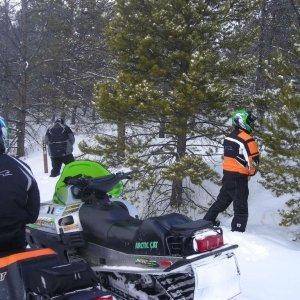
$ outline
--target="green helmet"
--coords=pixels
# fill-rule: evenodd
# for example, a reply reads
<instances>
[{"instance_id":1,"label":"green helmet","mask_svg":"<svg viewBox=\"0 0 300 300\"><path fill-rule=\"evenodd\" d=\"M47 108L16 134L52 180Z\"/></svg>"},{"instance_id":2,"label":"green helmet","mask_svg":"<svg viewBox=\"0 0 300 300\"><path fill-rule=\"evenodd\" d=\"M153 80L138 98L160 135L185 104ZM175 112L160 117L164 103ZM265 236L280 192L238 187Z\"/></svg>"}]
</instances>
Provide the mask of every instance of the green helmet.
<instances>
[{"instance_id":1,"label":"green helmet","mask_svg":"<svg viewBox=\"0 0 300 300\"><path fill-rule=\"evenodd\" d=\"M232 122L233 126L235 126L248 132L249 133L251 133L253 130L255 118L252 114L252 112L245 109L241 109L234 111L232 115Z\"/></svg>"}]
</instances>

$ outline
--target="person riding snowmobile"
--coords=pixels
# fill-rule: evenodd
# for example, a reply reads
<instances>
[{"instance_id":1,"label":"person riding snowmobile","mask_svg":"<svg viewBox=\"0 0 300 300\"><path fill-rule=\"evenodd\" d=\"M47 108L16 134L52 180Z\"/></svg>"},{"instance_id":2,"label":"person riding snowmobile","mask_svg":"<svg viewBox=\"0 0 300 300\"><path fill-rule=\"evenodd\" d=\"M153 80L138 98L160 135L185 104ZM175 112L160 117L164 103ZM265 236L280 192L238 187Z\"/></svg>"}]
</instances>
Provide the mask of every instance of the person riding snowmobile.
<instances>
[{"instance_id":1,"label":"person riding snowmobile","mask_svg":"<svg viewBox=\"0 0 300 300\"><path fill-rule=\"evenodd\" d=\"M40 198L38 186L28 165L22 161L5 153L6 152L7 130L6 124L3 118L0 118L0 254L22 250L26 247L25 228L26 224L33 223L36 221L39 213L40 203Z\"/></svg>"},{"instance_id":2,"label":"person riding snowmobile","mask_svg":"<svg viewBox=\"0 0 300 300\"><path fill-rule=\"evenodd\" d=\"M232 231L244 232L246 228L248 217L248 202L247 202L249 193L248 186L248 182L249 178L257 173L259 162L259 151L257 143L251 134L253 130L253 126L255 119L251 112L244 109L241 109L234 112L232 116L232 122L234 129L229 136L225 138L223 145L224 149L223 172L222 187L216 201L209 209L203 219L217 223L216 219L218 214L226 210L233 201L234 216L231 225Z\"/></svg>"},{"instance_id":3,"label":"person riding snowmobile","mask_svg":"<svg viewBox=\"0 0 300 300\"><path fill-rule=\"evenodd\" d=\"M60 173L61 167L63 163L67 165L68 164L74 161L73 153L73 147L75 140L74 135L71 129L67 126L62 118L55 120L54 125L47 129L45 137L45 142L48 147L50 158L51 156L52 168L50 177L57 177Z\"/></svg>"}]
</instances>

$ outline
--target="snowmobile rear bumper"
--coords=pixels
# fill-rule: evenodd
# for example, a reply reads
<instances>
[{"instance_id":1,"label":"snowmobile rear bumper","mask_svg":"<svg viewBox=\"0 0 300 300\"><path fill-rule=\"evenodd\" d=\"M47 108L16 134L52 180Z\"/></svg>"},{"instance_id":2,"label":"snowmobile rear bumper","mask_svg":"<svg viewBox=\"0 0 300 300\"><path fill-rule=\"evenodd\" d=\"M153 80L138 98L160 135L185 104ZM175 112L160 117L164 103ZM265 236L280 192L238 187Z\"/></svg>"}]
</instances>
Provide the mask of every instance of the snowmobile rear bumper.
<instances>
[{"instance_id":1,"label":"snowmobile rear bumper","mask_svg":"<svg viewBox=\"0 0 300 300\"><path fill-rule=\"evenodd\" d=\"M233 250L237 248L237 245L225 245L223 247L207 253L198 254L183 258L178 257L171 267L165 268L144 268L135 266L107 265L103 265L93 266L93 269L101 276L107 276L109 283L108 290L117 292L125 297L120 299L145 299L140 297L140 293L144 293L137 287L134 288L134 279L138 273L142 281L146 281L152 278L156 283L155 287L160 287L159 291L167 297L161 299L172 299L198 300L202 299L209 300L223 300L232 299L240 293L240 271ZM160 299L162 298L149 295L147 299ZM152 255L151 261L155 258ZM135 258L132 258L133 263ZM168 260L168 257L163 258Z\"/></svg>"},{"instance_id":2,"label":"snowmobile rear bumper","mask_svg":"<svg viewBox=\"0 0 300 300\"><path fill-rule=\"evenodd\" d=\"M192 264L196 262L203 264L207 264L207 262L221 256L229 256L233 255L233 250L237 248L237 245L225 245L219 248L205 253L192 255L184 258L171 256L152 256L127 254L101 246L89 243L88 247L83 251L82 255L90 264L95 271L100 272L110 272L114 271L122 273L154 274L159 275L170 273L186 272L190 272ZM159 265L162 260L171 262L171 266L163 268ZM105 256L105 262L100 260Z\"/></svg>"},{"instance_id":3,"label":"snowmobile rear bumper","mask_svg":"<svg viewBox=\"0 0 300 300\"><path fill-rule=\"evenodd\" d=\"M166 269L163 271L166 272L166 273L174 271L186 266L187 265L191 264L200 260L202 260L209 257L216 257L224 253L234 249L238 248L238 245L232 245L226 246L226 245L222 247L212 251L201 254L198 254L187 257L180 260L176 262Z\"/></svg>"}]
</instances>

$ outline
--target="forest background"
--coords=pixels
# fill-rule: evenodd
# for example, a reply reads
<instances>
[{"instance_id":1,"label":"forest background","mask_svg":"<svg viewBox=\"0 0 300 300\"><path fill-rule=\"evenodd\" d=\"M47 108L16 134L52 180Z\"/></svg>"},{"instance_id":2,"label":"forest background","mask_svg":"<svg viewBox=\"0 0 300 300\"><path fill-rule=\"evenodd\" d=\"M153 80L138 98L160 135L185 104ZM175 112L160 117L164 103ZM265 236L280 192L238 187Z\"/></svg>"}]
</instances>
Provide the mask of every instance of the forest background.
<instances>
[{"instance_id":1,"label":"forest background","mask_svg":"<svg viewBox=\"0 0 300 300\"><path fill-rule=\"evenodd\" d=\"M80 133L88 137L79 144L84 157L89 155L110 167L126 167L134 170L134 180L125 187L133 202L143 202L145 217L172 211L188 212L192 210L202 213L215 198L208 184L221 184L218 166L222 153L222 140L231 128L230 115L234 109L244 107L251 110L258 118L255 131L262 153L260 172L261 184L278 196L289 194L285 209L281 210L281 225L287 226L300 224L299 178L300 174L300 135L299 30L300 20L299 5L293 0L242 0L238 1L212 0L115 0L0 0L0 114L8 120L10 131L10 152L20 157L27 155L30 151L32 143L41 144L39 129L62 115Z\"/></svg>"}]
</instances>

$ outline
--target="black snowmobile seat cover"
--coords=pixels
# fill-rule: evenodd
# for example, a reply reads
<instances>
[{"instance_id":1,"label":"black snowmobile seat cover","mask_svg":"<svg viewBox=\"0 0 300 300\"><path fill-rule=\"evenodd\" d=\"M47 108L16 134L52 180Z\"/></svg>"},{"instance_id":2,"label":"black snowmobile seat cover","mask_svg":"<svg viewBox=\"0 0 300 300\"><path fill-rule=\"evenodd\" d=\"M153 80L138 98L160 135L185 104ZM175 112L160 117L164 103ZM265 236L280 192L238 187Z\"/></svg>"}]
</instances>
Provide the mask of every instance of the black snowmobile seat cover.
<instances>
[{"instance_id":1,"label":"black snowmobile seat cover","mask_svg":"<svg viewBox=\"0 0 300 300\"><path fill-rule=\"evenodd\" d=\"M123 248L122 245L128 248L133 240L136 232L142 222L130 216L127 210L122 207L112 204L84 204L81 208L79 214L85 238L90 242L99 243L103 245L114 249L119 247Z\"/></svg>"},{"instance_id":2,"label":"black snowmobile seat cover","mask_svg":"<svg viewBox=\"0 0 300 300\"><path fill-rule=\"evenodd\" d=\"M200 220L193 221L181 224L172 225L171 228L172 232L181 231L199 230L211 227L212 226L212 222L200 219Z\"/></svg>"},{"instance_id":3,"label":"black snowmobile seat cover","mask_svg":"<svg viewBox=\"0 0 300 300\"><path fill-rule=\"evenodd\" d=\"M178 226L183 225L187 223L192 222L192 220L186 216L183 215L178 213L169 213L171 214L164 215L157 217L151 218L148 220L154 220L156 221L162 226L166 229L169 230L174 226Z\"/></svg>"}]
</instances>

